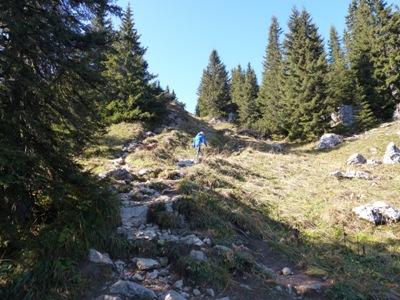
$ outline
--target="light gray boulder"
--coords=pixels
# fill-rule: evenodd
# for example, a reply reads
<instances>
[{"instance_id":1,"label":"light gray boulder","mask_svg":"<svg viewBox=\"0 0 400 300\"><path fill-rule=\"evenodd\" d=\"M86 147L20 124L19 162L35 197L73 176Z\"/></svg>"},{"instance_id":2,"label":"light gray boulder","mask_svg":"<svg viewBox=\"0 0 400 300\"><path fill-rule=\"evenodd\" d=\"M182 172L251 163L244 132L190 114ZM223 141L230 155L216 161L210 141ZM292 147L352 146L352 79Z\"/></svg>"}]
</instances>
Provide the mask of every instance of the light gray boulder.
<instances>
[{"instance_id":1,"label":"light gray boulder","mask_svg":"<svg viewBox=\"0 0 400 300\"><path fill-rule=\"evenodd\" d=\"M383 162L385 164L389 164L400 163L400 151L396 146L394 142L390 142L387 147L384 155Z\"/></svg>"},{"instance_id":2,"label":"light gray boulder","mask_svg":"<svg viewBox=\"0 0 400 300\"><path fill-rule=\"evenodd\" d=\"M147 220L147 216L148 208L147 206L122 206L121 205L120 210L121 219L123 227L128 227L126 228L134 227L138 227L141 225L146 224Z\"/></svg>"},{"instance_id":3,"label":"light gray boulder","mask_svg":"<svg viewBox=\"0 0 400 300\"><path fill-rule=\"evenodd\" d=\"M113 284L110 288L110 293L115 294L120 294L129 297L135 297L139 298L140 297L145 298L152 299L156 298L156 294L151 290L143 286L133 282L129 281L122 280L118 280L117 282Z\"/></svg>"},{"instance_id":4,"label":"light gray boulder","mask_svg":"<svg viewBox=\"0 0 400 300\"><path fill-rule=\"evenodd\" d=\"M186 298L177 292L173 290L169 290L161 299L162 300L186 300Z\"/></svg>"},{"instance_id":5,"label":"light gray boulder","mask_svg":"<svg viewBox=\"0 0 400 300\"><path fill-rule=\"evenodd\" d=\"M356 165L365 164L367 162L366 158L362 155L358 153L356 153L352 155L347 159L347 165Z\"/></svg>"},{"instance_id":6,"label":"light gray boulder","mask_svg":"<svg viewBox=\"0 0 400 300\"><path fill-rule=\"evenodd\" d=\"M94 249L90 249L89 254L89 260L92 262L98 263L102 263L112 265L113 263L108 254L106 253L101 253L98 251Z\"/></svg>"},{"instance_id":7,"label":"light gray boulder","mask_svg":"<svg viewBox=\"0 0 400 300\"><path fill-rule=\"evenodd\" d=\"M326 133L328 134L325 134L321 137L319 142L317 146L318 149L329 149L333 148L337 145L341 143L342 143L342 141L341 137L335 134L330 133Z\"/></svg>"},{"instance_id":8,"label":"light gray boulder","mask_svg":"<svg viewBox=\"0 0 400 300\"><path fill-rule=\"evenodd\" d=\"M136 258L132 261L137 264L136 265L139 270L149 270L160 267L160 266L159 262L153 259L145 258Z\"/></svg>"},{"instance_id":9,"label":"light gray boulder","mask_svg":"<svg viewBox=\"0 0 400 300\"><path fill-rule=\"evenodd\" d=\"M359 206L352 209L352 211L356 214L361 218L373 223L376 225L385 224L389 222L396 222L400 220L400 211L384 202L380 201L377 201L372 204L368 204Z\"/></svg>"}]
</instances>

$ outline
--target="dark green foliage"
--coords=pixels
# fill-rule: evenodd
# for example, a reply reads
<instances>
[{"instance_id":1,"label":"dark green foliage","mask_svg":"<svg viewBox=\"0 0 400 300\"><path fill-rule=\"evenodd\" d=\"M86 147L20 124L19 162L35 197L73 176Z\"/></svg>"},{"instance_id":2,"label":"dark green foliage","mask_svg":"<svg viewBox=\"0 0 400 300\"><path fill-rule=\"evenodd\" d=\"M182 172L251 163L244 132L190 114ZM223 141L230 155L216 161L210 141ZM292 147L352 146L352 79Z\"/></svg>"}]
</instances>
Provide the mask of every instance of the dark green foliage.
<instances>
[{"instance_id":1,"label":"dark green foliage","mask_svg":"<svg viewBox=\"0 0 400 300\"><path fill-rule=\"evenodd\" d=\"M363 98L369 105L376 119L386 119L392 116L395 100L391 91L391 87L396 89L395 84L391 86L390 83L394 83L391 79L394 73L400 73L393 68L396 64L389 67L387 59L389 53L398 48L398 42L390 43L388 36L399 31L395 26L398 13L393 16L390 8L386 8L385 1L379 0L368 1L364 0L353 0L349 8L349 12L346 23L345 42L347 50L347 57L350 67L354 73L355 79L363 91Z\"/></svg>"},{"instance_id":2,"label":"dark green foliage","mask_svg":"<svg viewBox=\"0 0 400 300\"><path fill-rule=\"evenodd\" d=\"M102 40L88 25L90 18L98 9L109 13L116 10L105 0L57 1L45 0L33 2L6 0L0 2L0 63L0 212L0 249L3 258L9 257L25 264L13 270L22 274L20 280L27 282L23 289L18 289L17 293L34 295L38 286L43 292L52 285L63 289L68 282L64 279L72 265L68 258L85 250L91 245L101 246L107 243L106 229L116 225L116 206L106 189L102 190L90 175L81 172L80 166L75 163L74 158L99 127L100 122L97 108L99 94L96 90L102 80L92 64L95 59L95 52L102 47ZM44 285L40 276L50 281ZM37 274L41 270L45 270L47 274ZM11 277L19 275L12 272ZM25 269L32 269L25 274Z\"/></svg>"},{"instance_id":3,"label":"dark green foliage","mask_svg":"<svg viewBox=\"0 0 400 300\"><path fill-rule=\"evenodd\" d=\"M240 64L238 66L231 71L231 76L229 84L230 84L230 93L231 101L236 105L235 110L237 111L239 105L244 97L244 93L243 88L244 90L245 77L245 73L242 68Z\"/></svg>"},{"instance_id":4,"label":"dark green foliage","mask_svg":"<svg viewBox=\"0 0 400 300\"><path fill-rule=\"evenodd\" d=\"M328 45L329 51L329 55L328 59L329 63L328 83L329 109L333 111L342 105L355 105L354 92L354 78L347 66L344 50L342 48L341 41L335 28L331 25L330 34L330 39Z\"/></svg>"},{"instance_id":5,"label":"dark green foliage","mask_svg":"<svg viewBox=\"0 0 400 300\"><path fill-rule=\"evenodd\" d=\"M259 89L255 72L248 63L247 70L243 71L240 65L235 69L232 70L232 77L230 81L230 93L232 102L237 106L238 116L238 121L241 126L249 127L254 121L257 117L257 105L256 101L258 94L258 89Z\"/></svg>"},{"instance_id":6,"label":"dark green foliage","mask_svg":"<svg viewBox=\"0 0 400 300\"><path fill-rule=\"evenodd\" d=\"M259 132L263 134L284 134L283 124L282 97L283 99L283 81L284 77L282 59L283 52L281 43L280 42L280 37L282 30L279 25L277 18L273 17L269 30L268 43L266 49L266 53L263 64L263 75L257 101L260 108L260 118L257 123Z\"/></svg>"},{"instance_id":7,"label":"dark green foliage","mask_svg":"<svg viewBox=\"0 0 400 300\"><path fill-rule=\"evenodd\" d=\"M104 72L108 82L107 88L108 94L106 109L106 120L111 123L118 123L124 121L133 121L137 120L148 121L161 120L166 110L167 101L171 100L170 95L166 95L158 83L154 83L155 76L148 72L148 64L144 58L146 49L142 47L139 40L140 36L134 27L134 23L130 6L129 4L122 18L122 23L118 33L116 41L114 43L114 51L108 53L105 64L106 68Z\"/></svg>"},{"instance_id":8,"label":"dark green foliage","mask_svg":"<svg viewBox=\"0 0 400 300\"><path fill-rule=\"evenodd\" d=\"M284 43L285 51L285 85L282 104L284 112L285 128L288 134L289 140L313 140L323 133L328 124L327 120L329 115L328 110L326 89L327 91L326 76L328 71L328 67L325 55L323 43L317 31L317 27L313 24L309 14L304 10L300 13L294 8L288 24L290 32L286 36Z\"/></svg>"},{"instance_id":9,"label":"dark green foliage","mask_svg":"<svg viewBox=\"0 0 400 300\"><path fill-rule=\"evenodd\" d=\"M228 74L224 64L222 63L216 50L212 50L207 68L203 70L202 78L198 90L198 97L199 95L196 111L200 117L209 116L220 118L224 118L231 109L232 111L230 100L229 89Z\"/></svg>"}]
</instances>

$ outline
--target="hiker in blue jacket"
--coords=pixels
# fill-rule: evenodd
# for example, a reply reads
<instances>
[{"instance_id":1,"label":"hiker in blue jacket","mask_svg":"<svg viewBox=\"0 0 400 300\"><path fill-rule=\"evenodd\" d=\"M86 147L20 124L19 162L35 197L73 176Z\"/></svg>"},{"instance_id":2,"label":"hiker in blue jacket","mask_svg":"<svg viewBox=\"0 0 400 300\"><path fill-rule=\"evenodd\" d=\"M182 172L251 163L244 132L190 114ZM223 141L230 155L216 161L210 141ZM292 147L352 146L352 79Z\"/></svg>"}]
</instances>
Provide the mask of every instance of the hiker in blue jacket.
<instances>
[{"instance_id":1,"label":"hiker in blue jacket","mask_svg":"<svg viewBox=\"0 0 400 300\"><path fill-rule=\"evenodd\" d=\"M192 147L195 148L197 148L196 157L197 158L200 156L198 155L202 155L201 149L201 145L203 142L205 146L208 147L203 131L200 131L196 136L194 139Z\"/></svg>"}]
</instances>

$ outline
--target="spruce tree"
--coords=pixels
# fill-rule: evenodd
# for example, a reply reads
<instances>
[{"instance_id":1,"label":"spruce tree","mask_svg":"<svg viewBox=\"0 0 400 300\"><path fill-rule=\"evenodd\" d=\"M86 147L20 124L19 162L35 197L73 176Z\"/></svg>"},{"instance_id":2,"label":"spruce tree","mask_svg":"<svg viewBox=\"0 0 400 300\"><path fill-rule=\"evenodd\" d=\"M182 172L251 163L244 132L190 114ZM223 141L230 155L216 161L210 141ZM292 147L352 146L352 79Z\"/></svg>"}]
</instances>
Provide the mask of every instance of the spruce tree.
<instances>
[{"instance_id":1,"label":"spruce tree","mask_svg":"<svg viewBox=\"0 0 400 300\"><path fill-rule=\"evenodd\" d=\"M329 64L328 83L328 91L330 102L329 104L332 111L343 105L351 105L355 104L353 100L354 98L353 94L355 81L353 77L348 69L344 50L343 50L340 38L334 26L331 26L330 31L330 39L328 45L328 60Z\"/></svg>"},{"instance_id":2,"label":"spruce tree","mask_svg":"<svg viewBox=\"0 0 400 300\"><path fill-rule=\"evenodd\" d=\"M378 92L387 95L390 109L395 103L399 103L400 99L400 17L400 12L399 8L393 10L391 6L385 8L384 3L377 3L378 12L377 16L379 20L378 24L379 28L377 40L375 47L375 51L380 55L375 55L373 59L375 66L375 75L381 82Z\"/></svg>"},{"instance_id":3,"label":"spruce tree","mask_svg":"<svg viewBox=\"0 0 400 300\"><path fill-rule=\"evenodd\" d=\"M204 70L198 90L198 97L197 107L198 115L202 117L206 116L210 116L218 118L222 118L226 117L227 113L231 111L230 106L229 80L225 65L222 63L216 50L214 48L210 54L208 66Z\"/></svg>"},{"instance_id":4,"label":"spruce tree","mask_svg":"<svg viewBox=\"0 0 400 300\"><path fill-rule=\"evenodd\" d=\"M282 90L284 77L282 59L283 52L280 37L282 30L276 17L273 17L269 29L268 42L266 48L266 53L264 58L262 80L257 101L260 112L260 118L258 122L258 131L263 134L285 134L283 127L282 96L283 92Z\"/></svg>"},{"instance_id":5,"label":"spruce tree","mask_svg":"<svg viewBox=\"0 0 400 300\"><path fill-rule=\"evenodd\" d=\"M146 49L142 47L139 40L140 36L134 26L133 15L129 3L122 17L122 22L118 32L118 37L114 44L114 51L108 54L106 64L106 69L104 73L108 81L109 96L108 103L106 107L106 117L109 122L116 123L123 121L133 121L137 120L150 121L156 119L160 119L165 111L165 107L166 103L162 97L163 92L159 85L153 81L156 77L148 72L148 64L144 57Z\"/></svg>"},{"instance_id":6,"label":"spruce tree","mask_svg":"<svg viewBox=\"0 0 400 300\"><path fill-rule=\"evenodd\" d=\"M98 127L99 121L96 109L97 94L92 91L98 87L99 79L91 65L95 51L99 46L88 24L95 8L100 7L110 12L109 0L53 1L43 0L29 1L2 0L0 4L0 100L0 247L3 254L13 250L33 232L45 227L45 225L57 221L61 223L70 215L74 214L75 221L80 223L84 207L90 207L99 199L85 183L87 177L82 175L80 167L76 164L74 157L82 145L89 140Z\"/></svg>"},{"instance_id":7,"label":"spruce tree","mask_svg":"<svg viewBox=\"0 0 400 300\"><path fill-rule=\"evenodd\" d=\"M237 113L239 105L244 97L244 91L245 75L243 70L240 64L238 66L231 71L231 76L229 84L230 96L232 102L235 106L235 112Z\"/></svg>"},{"instance_id":8,"label":"spruce tree","mask_svg":"<svg viewBox=\"0 0 400 300\"><path fill-rule=\"evenodd\" d=\"M347 57L350 63L350 68L354 74L357 82L364 94L362 95L363 101L367 101L369 105L362 107L370 107L376 119L386 119L391 116L395 102L389 87L386 82L386 74L378 71L379 67L379 62L382 62L382 58L386 56L386 48L385 37L390 31L384 32L390 28L385 27L391 18L390 11L387 10L385 2L380 0L374 0L370 1L364 0L354 0L349 7L348 17L346 15L346 22L345 41L347 53Z\"/></svg>"},{"instance_id":9,"label":"spruce tree","mask_svg":"<svg viewBox=\"0 0 400 300\"><path fill-rule=\"evenodd\" d=\"M249 62L245 74L245 78L244 85L243 89L244 95L243 101L239 104L239 119L242 125L244 125L247 127L251 127L254 123L258 115L257 99L258 95L259 88L256 75Z\"/></svg>"},{"instance_id":10,"label":"spruce tree","mask_svg":"<svg viewBox=\"0 0 400 300\"><path fill-rule=\"evenodd\" d=\"M322 38L318 35L317 28L304 8L300 14L295 7L288 22L289 32L284 41L285 57L284 61L286 75L283 100L285 124L289 140L313 140L323 133L328 124L329 113L327 102L327 93L326 76L328 71L328 67Z\"/></svg>"}]
</instances>

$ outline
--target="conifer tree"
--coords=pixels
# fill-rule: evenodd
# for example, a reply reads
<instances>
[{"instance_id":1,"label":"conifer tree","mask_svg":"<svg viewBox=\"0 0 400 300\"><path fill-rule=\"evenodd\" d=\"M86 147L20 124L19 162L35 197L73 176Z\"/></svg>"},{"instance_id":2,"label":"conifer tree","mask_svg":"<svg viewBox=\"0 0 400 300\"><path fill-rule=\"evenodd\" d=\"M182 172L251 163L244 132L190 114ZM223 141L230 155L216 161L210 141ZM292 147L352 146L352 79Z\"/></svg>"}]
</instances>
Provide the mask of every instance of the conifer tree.
<instances>
[{"instance_id":1,"label":"conifer tree","mask_svg":"<svg viewBox=\"0 0 400 300\"><path fill-rule=\"evenodd\" d=\"M229 84L230 96L232 102L235 106L235 112L237 112L238 108L239 105L244 97L244 91L245 75L243 70L240 64L238 66L231 71L231 76Z\"/></svg>"},{"instance_id":2,"label":"conifer tree","mask_svg":"<svg viewBox=\"0 0 400 300\"><path fill-rule=\"evenodd\" d=\"M327 87L325 79L328 71L328 67L322 39L318 34L317 29L310 16L304 9L300 14L294 7L288 23L289 31L284 41L285 55L285 70L286 76L283 101L285 124L289 139L294 140L311 140L316 138L323 133L328 124L329 111L327 105Z\"/></svg>"},{"instance_id":3,"label":"conifer tree","mask_svg":"<svg viewBox=\"0 0 400 300\"><path fill-rule=\"evenodd\" d=\"M256 75L249 62L245 73L244 88L243 87L244 96L243 101L239 105L239 119L241 124L249 127L254 124L255 121L258 116L257 100L259 88Z\"/></svg>"},{"instance_id":4,"label":"conifer tree","mask_svg":"<svg viewBox=\"0 0 400 300\"><path fill-rule=\"evenodd\" d=\"M32 233L33 225L39 228L56 220L62 222L59 217L75 213L75 219L80 218L77 202L89 207L98 199L85 183L80 168L73 158L80 146L87 142L98 128L99 121L96 109L96 93L91 92L98 86L98 78L91 65L94 50L100 46L91 31L88 24L95 7L103 8L108 12L112 11L108 0L52 1L45 0L25 1L3 0L0 4L0 100L0 249L3 254L14 247ZM80 212L85 209L81 205Z\"/></svg>"},{"instance_id":5,"label":"conifer tree","mask_svg":"<svg viewBox=\"0 0 400 300\"><path fill-rule=\"evenodd\" d=\"M258 131L263 134L284 134L283 125L282 104L281 104L283 90L282 92L284 73L283 74L282 54L283 56L282 46L280 40L280 35L283 33L276 17L273 17L269 30L268 42L266 48L266 53L264 58L263 67L262 81L257 101L260 111L260 119L258 122Z\"/></svg>"},{"instance_id":6,"label":"conifer tree","mask_svg":"<svg viewBox=\"0 0 400 300\"><path fill-rule=\"evenodd\" d=\"M346 24L345 41L347 53L347 57L350 63L350 67L363 94L362 98L370 104L362 107L370 107L376 119L386 119L391 116L395 101L386 82L386 74L377 72L379 62L386 55L384 50L386 45L384 36L388 35L390 31L388 27L385 26L391 18L390 11L386 9L385 1L379 0L374 0L370 1L364 0L354 0L349 7L348 17L346 15ZM389 30L388 32L384 32L384 30Z\"/></svg>"},{"instance_id":7,"label":"conifer tree","mask_svg":"<svg viewBox=\"0 0 400 300\"><path fill-rule=\"evenodd\" d=\"M330 31L330 39L328 45L328 60L329 64L328 83L328 91L330 102L330 109L334 110L343 105L350 105L355 104L353 100L355 95L353 95L355 82L353 77L348 69L344 50L343 50L340 38L334 26L331 26Z\"/></svg>"},{"instance_id":8,"label":"conifer tree","mask_svg":"<svg viewBox=\"0 0 400 300\"><path fill-rule=\"evenodd\" d=\"M144 57L146 49L142 47L139 40L140 36L134 26L133 16L129 3L123 15L117 39L114 44L115 51L108 54L108 58L105 64L106 68L104 73L109 83L108 88L110 97L106 109L107 118L109 122L116 123L123 121L129 121L140 120L149 121L153 119L161 118L165 110L165 102L162 96L163 90L155 83L151 81L156 77L148 72L148 64Z\"/></svg>"},{"instance_id":9,"label":"conifer tree","mask_svg":"<svg viewBox=\"0 0 400 300\"><path fill-rule=\"evenodd\" d=\"M219 118L225 117L229 111L231 103L229 89L229 80L225 65L222 63L216 50L214 48L210 54L208 66L204 70L198 90L198 97L197 107L198 115L202 117L207 116L211 116Z\"/></svg>"},{"instance_id":10,"label":"conifer tree","mask_svg":"<svg viewBox=\"0 0 400 300\"><path fill-rule=\"evenodd\" d=\"M400 103L400 20L400 12L399 8L393 10L391 6L385 8L384 3L376 3L378 10L377 16L379 19L378 25L379 29L377 38L378 40L375 46L376 52L380 55L375 55L373 59L375 66L375 75L381 82L381 87L377 92L386 94L388 97L389 107L396 103Z\"/></svg>"}]
</instances>

